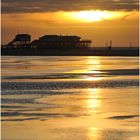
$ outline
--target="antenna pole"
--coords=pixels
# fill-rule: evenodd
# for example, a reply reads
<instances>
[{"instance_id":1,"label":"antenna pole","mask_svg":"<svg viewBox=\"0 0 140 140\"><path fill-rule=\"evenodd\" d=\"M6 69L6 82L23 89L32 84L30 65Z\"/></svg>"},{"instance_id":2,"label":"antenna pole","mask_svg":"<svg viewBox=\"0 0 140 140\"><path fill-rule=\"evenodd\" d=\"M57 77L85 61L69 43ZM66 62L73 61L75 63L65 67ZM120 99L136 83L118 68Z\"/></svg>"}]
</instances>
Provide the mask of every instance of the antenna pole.
<instances>
[{"instance_id":1,"label":"antenna pole","mask_svg":"<svg viewBox=\"0 0 140 140\"><path fill-rule=\"evenodd\" d=\"M132 42L130 40L130 48L132 48Z\"/></svg>"}]
</instances>

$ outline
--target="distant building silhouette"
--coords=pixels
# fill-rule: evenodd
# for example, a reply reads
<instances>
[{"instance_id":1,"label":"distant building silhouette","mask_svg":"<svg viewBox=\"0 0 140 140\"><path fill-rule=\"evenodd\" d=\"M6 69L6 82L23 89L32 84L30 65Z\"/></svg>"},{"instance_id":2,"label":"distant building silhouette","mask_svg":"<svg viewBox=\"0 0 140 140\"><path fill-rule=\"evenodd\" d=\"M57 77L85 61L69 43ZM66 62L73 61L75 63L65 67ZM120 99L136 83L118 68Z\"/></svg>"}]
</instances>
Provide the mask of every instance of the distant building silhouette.
<instances>
[{"instance_id":1,"label":"distant building silhouette","mask_svg":"<svg viewBox=\"0 0 140 140\"><path fill-rule=\"evenodd\" d=\"M91 43L91 40L81 40L81 38L77 36L65 36L59 35L61 36L57 35L45 35L41 37L37 40L33 40L31 43L31 36L27 34L20 34L16 35L14 39L9 43L8 43L7 47L10 48L30 48L47 49L56 49L61 48L61 49L78 48L89 48Z\"/></svg>"},{"instance_id":2,"label":"distant building silhouette","mask_svg":"<svg viewBox=\"0 0 140 140\"><path fill-rule=\"evenodd\" d=\"M14 39L10 42L8 43L7 47L10 48L22 48L29 47L29 45L31 41L31 36L28 34L19 34L17 35L16 35Z\"/></svg>"},{"instance_id":3,"label":"distant building silhouette","mask_svg":"<svg viewBox=\"0 0 140 140\"><path fill-rule=\"evenodd\" d=\"M112 40L110 40L110 45L109 43L108 49L111 50L112 48Z\"/></svg>"},{"instance_id":4,"label":"distant building silhouette","mask_svg":"<svg viewBox=\"0 0 140 140\"><path fill-rule=\"evenodd\" d=\"M132 42L130 40L130 48L132 48Z\"/></svg>"},{"instance_id":5,"label":"distant building silhouette","mask_svg":"<svg viewBox=\"0 0 140 140\"><path fill-rule=\"evenodd\" d=\"M46 35L41 37L37 40L35 40L31 42L31 46L34 48L46 49L50 49L55 48L53 49L61 48L65 49L72 48L85 48L90 47L90 45L91 41L89 40L81 40L81 38L77 36L65 36L59 35L61 36L55 35Z\"/></svg>"}]
</instances>

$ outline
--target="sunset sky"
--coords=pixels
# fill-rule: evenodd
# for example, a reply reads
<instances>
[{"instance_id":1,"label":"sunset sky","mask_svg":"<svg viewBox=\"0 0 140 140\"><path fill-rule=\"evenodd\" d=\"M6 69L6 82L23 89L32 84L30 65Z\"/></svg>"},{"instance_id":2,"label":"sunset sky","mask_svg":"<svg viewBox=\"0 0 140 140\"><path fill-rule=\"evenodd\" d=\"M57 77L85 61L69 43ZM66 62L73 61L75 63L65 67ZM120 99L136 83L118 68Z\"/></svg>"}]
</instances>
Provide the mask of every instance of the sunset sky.
<instances>
[{"instance_id":1,"label":"sunset sky","mask_svg":"<svg viewBox=\"0 0 140 140\"><path fill-rule=\"evenodd\" d=\"M12 40L14 36L18 33L28 33L32 35L32 39L36 39L40 36L47 34L75 35L80 36L85 39L91 39L93 42L92 46L105 46L107 41L112 40L113 42L113 46L129 46L129 42L132 41L132 46L138 46L139 39L138 34L139 34L138 23L138 17L139 19L138 10L138 0L2 0L2 44L5 44Z\"/></svg>"}]
</instances>

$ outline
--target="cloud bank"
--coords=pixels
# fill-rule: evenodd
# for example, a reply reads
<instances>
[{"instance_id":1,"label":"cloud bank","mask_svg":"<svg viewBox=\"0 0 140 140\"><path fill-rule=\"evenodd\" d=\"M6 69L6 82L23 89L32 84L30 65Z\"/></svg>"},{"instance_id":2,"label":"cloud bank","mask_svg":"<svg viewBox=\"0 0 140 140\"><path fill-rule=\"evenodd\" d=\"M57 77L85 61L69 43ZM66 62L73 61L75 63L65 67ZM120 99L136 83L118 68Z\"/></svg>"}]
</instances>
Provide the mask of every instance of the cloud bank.
<instances>
[{"instance_id":1,"label":"cloud bank","mask_svg":"<svg viewBox=\"0 0 140 140\"><path fill-rule=\"evenodd\" d=\"M66 11L71 11L88 10L112 10L125 10L129 11L138 10L139 8L139 1L137 0L2 0L1 7L2 5L2 13L24 13L43 12L47 12Z\"/></svg>"}]
</instances>

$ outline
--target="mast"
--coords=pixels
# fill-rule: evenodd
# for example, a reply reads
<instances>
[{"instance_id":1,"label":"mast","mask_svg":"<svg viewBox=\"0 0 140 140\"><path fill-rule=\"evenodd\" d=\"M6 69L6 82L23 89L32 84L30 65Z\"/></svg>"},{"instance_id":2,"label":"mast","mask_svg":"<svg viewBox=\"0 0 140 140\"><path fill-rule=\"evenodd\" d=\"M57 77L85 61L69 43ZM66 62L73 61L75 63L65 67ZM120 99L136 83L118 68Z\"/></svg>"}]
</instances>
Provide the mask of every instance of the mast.
<instances>
[{"instance_id":1,"label":"mast","mask_svg":"<svg viewBox=\"0 0 140 140\"><path fill-rule=\"evenodd\" d=\"M130 48L132 48L132 42L130 40Z\"/></svg>"}]
</instances>

